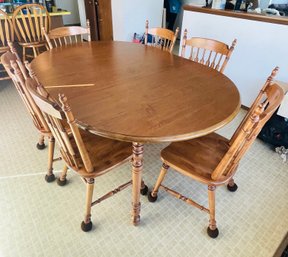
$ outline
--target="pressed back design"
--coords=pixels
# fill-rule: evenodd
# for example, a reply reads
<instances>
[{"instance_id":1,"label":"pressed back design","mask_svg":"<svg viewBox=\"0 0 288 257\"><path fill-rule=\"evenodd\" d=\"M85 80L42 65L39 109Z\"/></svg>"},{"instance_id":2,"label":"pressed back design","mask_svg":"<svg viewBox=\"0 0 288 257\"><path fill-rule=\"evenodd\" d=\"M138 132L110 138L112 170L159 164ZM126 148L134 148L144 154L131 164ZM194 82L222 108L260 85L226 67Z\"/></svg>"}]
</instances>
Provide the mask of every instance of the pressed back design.
<instances>
[{"instance_id":1,"label":"pressed back design","mask_svg":"<svg viewBox=\"0 0 288 257\"><path fill-rule=\"evenodd\" d=\"M79 26L71 26L61 27L51 30L48 35L43 27L42 29L45 36L45 37L50 49L56 47L84 41L83 40L83 36L87 34L87 41L91 41L90 27L89 20L87 20L86 25L88 27L84 28Z\"/></svg>"},{"instance_id":2,"label":"pressed back design","mask_svg":"<svg viewBox=\"0 0 288 257\"><path fill-rule=\"evenodd\" d=\"M50 31L50 26L51 22L50 20L50 16L48 12L44 6L36 4L27 4L18 7L14 12L12 18L13 24L17 38L18 38L19 42L24 43L39 43L45 41L45 38L41 28L44 27L46 31Z\"/></svg>"},{"instance_id":3,"label":"pressed back design","mask_svg":"<svg viewBox=\"0 0 288 257\"><path fill-rule=\"evenodd\" d=\"M232 53L237 42L236 38L232 43L231 47L222 42L216 40L196 37L191 38L187 40L187 29L185 29L182 44L181 56L186 58L186 52L187 46L190 47L190 52L188 56L189 59L217 70L218 71L223 73L226 66Z\"/></svg>"},{"instance_id":4,"label":"pressed back design","mask_svg":"<svg viewBox=\"0 0 288 257\"><path fill-rule=\"evenodd\" d=\"M150 21L146 20L145 33L145 45L150 45L158 48L165 51L172 53L179 31L179 28L176 29L175 34L173 31L163 28L149 28L149 22ZM151 42L148 43L148 34L152 37Z\"/></svg>"},{"instance_id":5,"label":"pressed back design","mask_svg":"<svg viewBox=\"0 0 288 257\"><path fill-rule=\"evenodd\" d=\"M275 68L270 76L267 80L263 87L243 121L232 137L229 143L230 145L229 149L217 167L212 174L212 179L217 180L223 177L231 176L231 172L233 172L244 154L249 148L252 144L262 128L279 106L284 96L283 90L277 83L271 84L273 78L277 72L278 68Z\"/></svg>"}]
</instances>

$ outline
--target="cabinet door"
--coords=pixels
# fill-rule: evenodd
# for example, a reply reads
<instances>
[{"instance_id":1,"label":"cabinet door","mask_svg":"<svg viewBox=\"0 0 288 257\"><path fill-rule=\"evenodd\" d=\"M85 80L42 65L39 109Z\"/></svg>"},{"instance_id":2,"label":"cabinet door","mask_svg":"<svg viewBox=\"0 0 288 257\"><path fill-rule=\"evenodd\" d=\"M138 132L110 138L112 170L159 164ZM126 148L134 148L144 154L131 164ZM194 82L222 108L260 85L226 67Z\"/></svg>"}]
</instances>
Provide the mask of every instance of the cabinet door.
<instances>
[{"instance_id":1,"label":"cabinet door","mask_svg":"<svg viewBox=\"0 0 288 257\"><path fill-rule=\"evenodd\" d=\"M112 17L111 4L111 0L96 0L97 11L98 15L98 20L99 32L100 40L113 40L113 36Z\"/></svg>"},{"instance_id":2,"label":"cabinet door","mask_svg":"<svg viewBox=\"0 0 288 257\"><path fill-rule=\"evenodd\" d=\"M99 34L97 16L97 10L96 6L97 2L94 0L85 0L85 5L86 19L88 19L90 23L91 35L91 40L94 41L99 40Z\"/></svg>"}]
</instances>

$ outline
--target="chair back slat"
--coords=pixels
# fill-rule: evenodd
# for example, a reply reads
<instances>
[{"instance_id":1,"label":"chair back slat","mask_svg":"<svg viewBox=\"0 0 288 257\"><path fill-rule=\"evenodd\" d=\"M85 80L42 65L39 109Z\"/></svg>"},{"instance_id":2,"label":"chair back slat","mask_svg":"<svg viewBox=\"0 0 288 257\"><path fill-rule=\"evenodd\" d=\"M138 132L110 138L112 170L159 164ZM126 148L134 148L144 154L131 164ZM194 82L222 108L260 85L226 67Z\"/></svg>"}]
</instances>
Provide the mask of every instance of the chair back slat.
<instances>
[{"instance_id":1,"label":"chair back slat","mask_svg":"<svg viewBox=\"0 0 288 257\"><path fill-rule=\"evenodd\" d=\"M0 51L2 47L3 48L4 48L8 46L8 41L14 41L14 32L12 22L10 18L7 14L7 13L1 10L0 11L0 16L2 16L3 17L0 24Z\"/></svg>"},{"instance_id":2,"label":"chair back slat","mask_svg":"<svg viewBox=\"0 0 288 257\"><path fill-rule=\"evenodd\" d=\"M89 41L91 40L90 33L90 27L88 19L86 25L88 27L84 28L79 26L72 26L60 27L52 30L47 34L44 28L42 30L50 49L60 46L76 43L82 41L84 35L87 35Z\"/></svg>"},{"instance_id":3,"label":"chair back slat","mask_svg":"<svg viewBox=\"0 0 288 257\"><path fill-rule=\"evenodd\" d=\"M17 57L16 55L11 53L12 52L7 52L1 56L1 61L5 69L12 80L20 96L32 119L34 124L38 130L45 133L50 131L48 126L41 112L35 103L27 89L25 85L25 78L23 74L20 69L19 64L23 66L21 62ZM26 68L22 67L22 70ZM27 72L26 74L25 76L27 76Z\"/></svg>"},{"instance_id":4,"label":"chair back slat","mask_svg":"<svg viewBox=\"0 0 288 257\"><path fill-rule=\"evenodd\" d=\"M14 27L15 32L19 41L20 42L31 43L38 42L42 42L45 40L42 32L40 31L43 26L46 31L50 31L50 16L48 12L44 6L37 4L25 4L27 5L22 5L17 8L13 13L12 20Z\"/></svg>"},{"instance_id":5,"label":"chair back slat","mask_svg":"<svg viewBox=\"0 0 288 257\"><path fill-rule=\"evenodd\" d=\"M167 29L161 28L149 28L149 23L147 19L145 29L145 45L149 45L160 49L172 53L177 37L179 32L179 28L176 29L175 33L172 31ZM152 36L152 42L148 44L148 34Z\"/></svg>"},{"instance_id":6,"label":"chair back slat","mask_svg":"<svg viewBox=\"0 0 288 257\"><path fill-rule=\"evenodd\" d=\"M47 91L44 96L39 92L45 91L44 87L35 80L31 78L27 78L26 85L34 100L43 113L53 135L56 139L60 146L61 151L64 155L65 161L70 165L77 170L78 169L84 166L87 172L93 172L94 169L91 161L83 141L78 127L75 122L75 119L72 113L66 97L62 94L59 95L59 101L61 104L61 106L53 99L50 97L46 98L45 96L49 95ZM70 131L62 124L69 124ZM77 158L78 155L81 158ZM73 146L73 141L75 143Z\"/></svg>"},{"instance_id":7,"label":"chair back slat","mask_svg":"<svg viewBox=\"0 0 288 257\"><path fill-rule=\"evenodd\" d=\"M232 43L231 47L222 42L216 40L203 38L194 37L187 40L187 30L185 29L182 41L182 45L181 56L185 58L187 55L189 59L195 62L201 63L206 65L222 73L223 73L225 68L234 49L237 41L236 42L236 38ZM188 55L186 53L187 46L190 47L190 52Z\"/></svg>"},{"instance_id":8,"label":"chair back slat","mask_svg":"<svg viewBox=\"0 0 288 257\"><path fill-rule=\"evenodd\" d=\"M249 111L238 128L235 132L231 139L229 143L230 147L229 149L212 174L212 179L216 180L222 177L230 176L237 166L240 160L252 144L256 138L262 128L279 106L284 97L284 93L282 88L277 84L271 82L276 73L279 68L275 68L267 80L263 87Z\"/></svg>"}]
</instances>

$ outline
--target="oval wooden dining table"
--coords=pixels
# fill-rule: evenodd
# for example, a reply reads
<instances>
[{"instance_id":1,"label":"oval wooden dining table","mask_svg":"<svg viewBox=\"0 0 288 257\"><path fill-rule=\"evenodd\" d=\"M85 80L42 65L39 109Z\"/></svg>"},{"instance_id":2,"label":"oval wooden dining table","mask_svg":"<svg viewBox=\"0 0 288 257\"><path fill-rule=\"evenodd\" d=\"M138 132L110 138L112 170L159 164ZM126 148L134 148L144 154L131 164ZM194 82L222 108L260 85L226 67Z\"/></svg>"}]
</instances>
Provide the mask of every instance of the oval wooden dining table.
<instances>
[{"instance_id":1,"label":"oval wooden dining table","mask_svg":"<svg viewBox=\"0 0 288 257\"><path fill-rule=\"evenodd\" d=\"M135 226L140 222L140 193L143 159L144 143L157 142L169 142L186 140L202 136L217 130L232 120L239 111L240 103L240 98L238 90L232 81L224 75L208 67L165 52L153 47L125 42L114 42L89 42L56 48L41 54L32 61L32 68L39 80L47 89L51 95L58 99L58 94L63 93L67 96L70 105L80 127L88 130L92 133L109 138L132 142L133 159L132 164L132 221Z\"/></svg>"}]
</instances>

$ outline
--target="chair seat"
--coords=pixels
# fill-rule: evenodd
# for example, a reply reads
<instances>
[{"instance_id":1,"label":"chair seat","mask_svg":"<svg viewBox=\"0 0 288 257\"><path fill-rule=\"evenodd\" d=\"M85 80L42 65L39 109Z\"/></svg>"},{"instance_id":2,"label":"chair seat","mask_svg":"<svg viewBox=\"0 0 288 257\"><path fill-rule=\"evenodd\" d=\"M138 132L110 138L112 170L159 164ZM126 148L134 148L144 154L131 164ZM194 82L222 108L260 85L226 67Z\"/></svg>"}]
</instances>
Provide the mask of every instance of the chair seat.
<instances>
[{"instance_id":1,"label":"chair seat","mask_svg":"<svg viewBox=\"0 0 288 257\"><path fill-rule=\"evenodd\" d=\"M201 182L208 184L212 183L215 184L221 184L227 181L229 178L219 181L212 180L211 175L214 170L217 166L229 148L229 140L222 136L215 133L211 133L211 134L198 138L186 141L171 143L169 146L162 150L161 155L162 161L174 169L181 173Z\"/></svg>"},{"instance_id":2,"label":"chair seat","mask_svg":"<svg viewBox=\"0 0 288 257\"><path fill-rule=\"evenodd\" d=\"M85 177L96 177L101 175L109 171L115 167L122 164L130 158L132 154L132 144L127 142L119 141L114 140L98 136L84 130L80 130L80 133L91 160L94 170L92 173L86 173L85 169L81 169L82 163L81 165L81 160L80 155L77 150L76 158L77 163L79 164L80 170L78 170L74 167L70 167ZM76 149L76 144L73 137L71 141L73 148Z\"/></svg>"}]
</instances>

